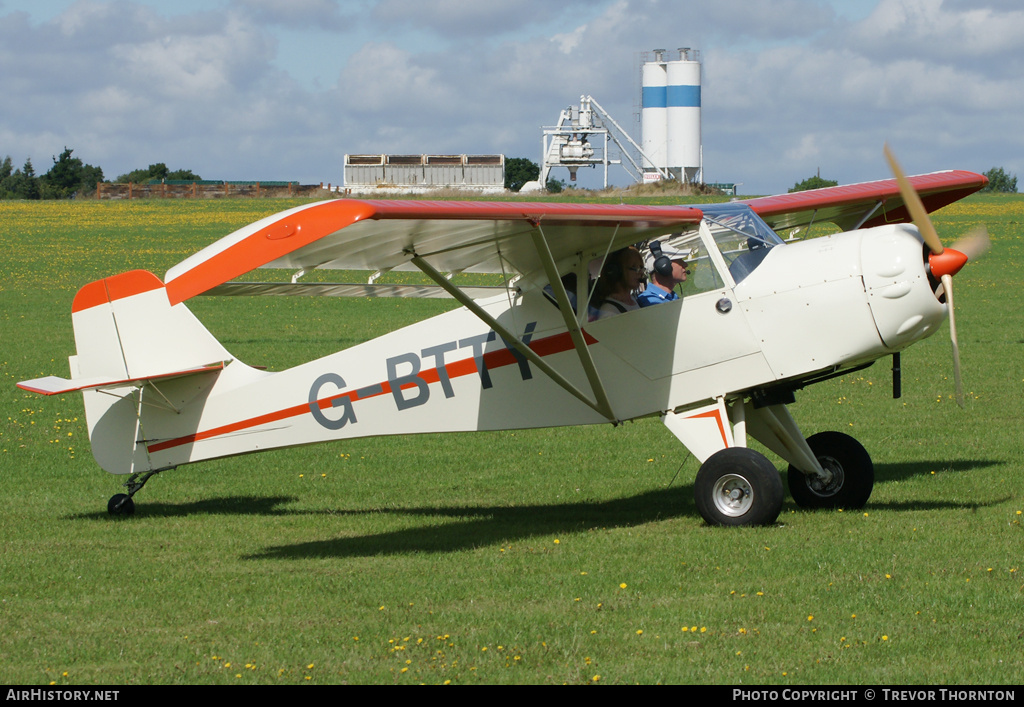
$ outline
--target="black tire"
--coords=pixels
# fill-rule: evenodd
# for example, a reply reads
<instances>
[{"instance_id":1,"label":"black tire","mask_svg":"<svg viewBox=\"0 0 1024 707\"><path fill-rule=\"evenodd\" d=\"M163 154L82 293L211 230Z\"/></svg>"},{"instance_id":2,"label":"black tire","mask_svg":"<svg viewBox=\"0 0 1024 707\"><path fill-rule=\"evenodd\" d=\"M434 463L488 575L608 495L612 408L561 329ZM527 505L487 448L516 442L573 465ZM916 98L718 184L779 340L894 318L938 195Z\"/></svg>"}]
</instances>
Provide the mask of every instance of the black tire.
<instances>
[{"instance_id":1,"label":"black tire","mask_svg":"<svg viewBox=\"0 0 1024 707\"><path fill-rule=\"evenodd\" d=\"M810 509L827 508L861 508L866 504L873 490L874 476L873 464L868 453L857 440L843 433L830 431L816 434L806 439L820 464L833 475L833 480L826 484L790 465L788 471L788 485L793 499L799 506Z\"/></svg>"},{"instance_id":2,"label":"black tire","mask_svg":"<svg viewBox=\"0 0 1024 707\"><path fill-rule=\"evenodd\" d=\"M768 525L774 523L782 508L784 491L780 475L770 461L763 455L750 449L736 447L719 451L706 460L697 473L694 488L696 505L699 513L708 524L719 526L745 526Z\"/></svg>"},{"instance_id":3,"label":"black tire","mask_svg":"<svg viewBox=\"0 0 1024 707\"><path fill-rule=\"evenodd\" d=\"M135 507L133 500L128 494L116 494L108 501L108 512L111 516L126 517L130 516L134 513Z\"/></svg>"}]
</instances>

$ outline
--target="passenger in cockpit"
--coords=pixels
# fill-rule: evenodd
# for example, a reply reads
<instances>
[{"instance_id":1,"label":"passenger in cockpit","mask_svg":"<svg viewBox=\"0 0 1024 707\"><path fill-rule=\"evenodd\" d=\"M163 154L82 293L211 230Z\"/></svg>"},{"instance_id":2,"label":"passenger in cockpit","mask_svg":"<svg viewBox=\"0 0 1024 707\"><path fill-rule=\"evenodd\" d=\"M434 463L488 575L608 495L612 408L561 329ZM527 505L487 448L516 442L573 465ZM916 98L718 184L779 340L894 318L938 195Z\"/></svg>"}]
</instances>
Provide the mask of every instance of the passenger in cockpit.
<instances>
[{"instance_id":1,"label":"passenger in cockpit","mask_svg":"<svg viewBox=\"0 0 1024 707\"><path fill-rule=\"evenodd\" d=\"M592 303L597 309L597 319L601 319L625 312L640 309L634 295L640 288L645 272L643 258L638 250L632 246L611 253L608 257L597 283Z\"/></svg>"}]
</instances>

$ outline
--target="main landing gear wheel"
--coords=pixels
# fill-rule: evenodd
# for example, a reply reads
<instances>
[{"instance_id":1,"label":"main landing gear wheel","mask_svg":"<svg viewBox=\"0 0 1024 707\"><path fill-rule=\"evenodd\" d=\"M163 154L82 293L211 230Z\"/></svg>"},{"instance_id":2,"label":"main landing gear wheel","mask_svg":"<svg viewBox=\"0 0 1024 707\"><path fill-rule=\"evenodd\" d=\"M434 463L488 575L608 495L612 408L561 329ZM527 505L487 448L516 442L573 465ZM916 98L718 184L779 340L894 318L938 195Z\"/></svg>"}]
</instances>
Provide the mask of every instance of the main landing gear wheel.
<instances>
[{"instance_id":1,"label":"main landing gear wheel","mask_svg":"<svg viewBox=\"0 0 1024 707\"><path fill-rule=\"evenodd\" d=\"M860 508L865 505L873 489L874 475L873 464L868 453L856 439L840 432L822 432L809 437L807 441L822 467L833 476L827 484L813 475L807 475L790 464L788 472L788 484L793 499L799 506L812 509L823 508Z\"/></svg>"},{"instance_id":2,"label":"main landing gear wheel","mask_svg":"<svg viewBox=\"0 0 1024 707\"><path fill-rule=\"evenodd\" d=\"M128 494L116 494L108 501L108 513L112 516L116 516L125 517L130 516L134 513L135 507L134 502Z\"/></svg>"},{"instance_id":3,"label":"main landing gear wheel","mask_svg":"<svg viewBox=\"0 0 1024 707\"><path fill-rule=\"evenodd\" d=\"M766 525L775 522L781 510L784 492L780 475L770 461L762 455L750 449L737 447L722 450L709 457L699 469L694 485L696 506L703 519L710 525L729 526L743 526Z\"/></svg>"}]
</instances>

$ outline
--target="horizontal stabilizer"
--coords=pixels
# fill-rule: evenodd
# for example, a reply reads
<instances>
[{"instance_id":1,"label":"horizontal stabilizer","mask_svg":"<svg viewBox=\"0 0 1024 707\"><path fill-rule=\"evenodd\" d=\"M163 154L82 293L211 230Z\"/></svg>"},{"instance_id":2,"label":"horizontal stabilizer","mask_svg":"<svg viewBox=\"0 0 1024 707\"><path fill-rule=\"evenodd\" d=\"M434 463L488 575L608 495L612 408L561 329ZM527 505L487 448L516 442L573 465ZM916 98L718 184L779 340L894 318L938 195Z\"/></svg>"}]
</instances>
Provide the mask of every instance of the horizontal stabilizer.
<instances>
[{"instance_id":1,"label":"horizontal stabilizer","mask_svg":"<svg viewBox=\"0 0 1024 707\"><path fill-rule=\"evenodd\" d=\"M16 385L21 389L31 392L44 395L53 395L86 390L98 390L136 385L144 386L151 382L212 372L222 370L226 362L218 362L204 366L187 370L170 372L138 378L116 379L110 379L106 377L95 377L76 379L67 379L56 376L51 376L20 382Z\"/></svg>"}]
</instances>

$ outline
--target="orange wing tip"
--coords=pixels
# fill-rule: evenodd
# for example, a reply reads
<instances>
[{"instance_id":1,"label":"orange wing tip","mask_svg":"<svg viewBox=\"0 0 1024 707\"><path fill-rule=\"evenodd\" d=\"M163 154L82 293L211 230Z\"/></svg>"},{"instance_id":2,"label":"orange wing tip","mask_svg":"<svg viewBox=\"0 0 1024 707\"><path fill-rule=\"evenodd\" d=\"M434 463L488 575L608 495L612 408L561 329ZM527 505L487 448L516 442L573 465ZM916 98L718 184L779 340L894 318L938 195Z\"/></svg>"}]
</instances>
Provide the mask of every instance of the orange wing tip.
<instances>
[{"instance_id":1,"label":"orange wing tip","mask_svg":"<svg viewBox=\"0 0 1024 707\"><path fill-rule=\"evenodd\" d=\"M150 272L142 270L135 270L99 280L88 284L81 288L76 294L72 304L72 312L76 313L96 306L164 287L162 281Z\"/></svg>"},{"instance_id":2,"label":"orange wing tip","mask_svg":"<svg viewBox=\"0 0 1024 707\"><path fill-rule=\"evenodd\" d=\"M237 231L210 247L215 248L224 241L229 241L227 247L212 252L204 259L199 260L181 271L170 274L189 261L185 261L169 271L167 287L169 300L172 304L177 304L275 260L317 240L363 219L373 217L378 211L370 202L336 200L312 205L286 213L279 218L236 239Z\"/></svg>"}]
</instances>

